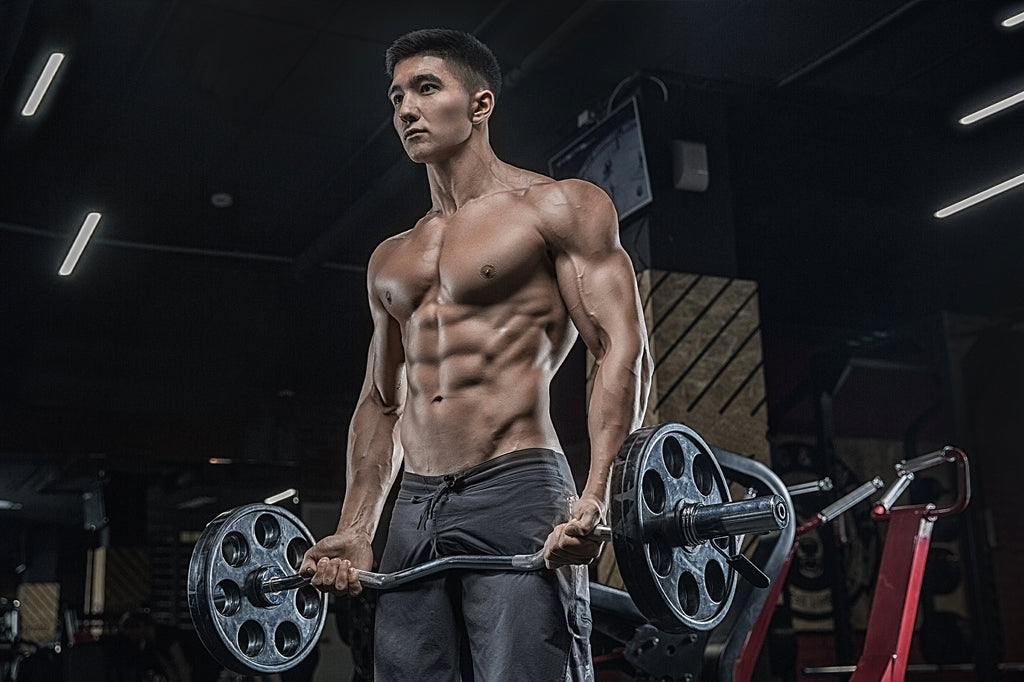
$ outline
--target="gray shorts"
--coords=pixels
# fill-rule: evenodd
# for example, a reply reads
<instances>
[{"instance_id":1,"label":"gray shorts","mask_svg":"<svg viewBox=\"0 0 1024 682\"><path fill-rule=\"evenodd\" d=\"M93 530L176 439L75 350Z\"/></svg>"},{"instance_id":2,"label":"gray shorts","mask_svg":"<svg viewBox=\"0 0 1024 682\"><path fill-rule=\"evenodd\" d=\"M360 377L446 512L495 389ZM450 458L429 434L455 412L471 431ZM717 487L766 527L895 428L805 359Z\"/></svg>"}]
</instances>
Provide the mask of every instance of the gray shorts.
<instances>
[{"instance_id":1,"label":"gray shorts","mask_svg":"<svg viewBox=\"0 0 1024 682\"><path fill-rule=\"evenodd\" d=\"M587 571L585 565L530 572L498 571L449 571L433 578L379 593L374 638L375 679L379 682L406 682L412 680L449 680L559 682L593 679L589 639L591 628ZM577 492L565 456L547 449L518 450L450 475L430 477L406 473L402 479L380 568L381 572L392 572L442 556L462 554L507 555L532 553L540 549L554 525L566 521Z\"/></svg>"}]
</instances>

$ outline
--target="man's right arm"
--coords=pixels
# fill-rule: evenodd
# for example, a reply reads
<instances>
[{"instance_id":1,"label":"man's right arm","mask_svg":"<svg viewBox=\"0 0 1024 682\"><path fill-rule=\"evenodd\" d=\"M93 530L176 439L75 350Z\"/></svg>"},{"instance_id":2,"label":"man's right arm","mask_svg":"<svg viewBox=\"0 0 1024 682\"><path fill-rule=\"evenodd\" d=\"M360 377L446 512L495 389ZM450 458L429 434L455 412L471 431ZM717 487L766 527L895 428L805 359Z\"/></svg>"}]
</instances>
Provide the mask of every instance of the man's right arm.
<instances>
[{"instance_id":1,"label":"man's right arm","mask_svg":"<svg viewBox=\"0 0 1024 682\"><path fill-rule=\"evenodd\" d=\"M300 569L301 574L312 576L312 585L339 593L356 595L361 589L354 570L368 570L373 566L371 544L388 493L397 474L402 455L395 433L404 394L404 355L399 324L386 310L373 291L376 253L368 269L370 307L374 325L363 386L350 425L347 452L347 486L341 513L335 533L320 540L306 554Z\"/></svg>"}]
</instances>

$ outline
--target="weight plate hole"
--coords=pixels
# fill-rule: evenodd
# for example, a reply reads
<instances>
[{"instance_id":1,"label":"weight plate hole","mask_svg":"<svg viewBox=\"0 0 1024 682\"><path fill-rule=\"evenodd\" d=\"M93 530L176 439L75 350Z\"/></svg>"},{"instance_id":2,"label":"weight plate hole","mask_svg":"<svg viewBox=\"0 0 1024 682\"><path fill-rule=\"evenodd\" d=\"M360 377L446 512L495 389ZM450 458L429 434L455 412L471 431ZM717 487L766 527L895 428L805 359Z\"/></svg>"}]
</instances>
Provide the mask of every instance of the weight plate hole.
<instances>
[{"instance_id":1,"label":"weight plate hole","mask_svg":"<svg viewBox=\"0 0 1024 682\"><path fill-rule=\"evenodd\" d=\"M652 512L656 514L660 513L664 510L666 498L666 491L663 479L657 471L650 469L644 473L642 481L642 488L644 500L646 505Z\"/></svg>"},{"instance_id":2,"label":"weight plate hole","mask_svg":"<svg viewBox=\"0 0 1024 682\"><path fill-rule=\"evenodd\" d=\"M214 587L212 596L214 605L216 609L222 616L229 617L233 616L239 609L241 602L241 591L238 585L232 581L228 580L222 580Z\"/></svg>"},{"instance_id":3,"label":"weight plate hole","mask_svg":"<svg viewBox=\"0 0 1024 682\"><path fill-rule=\"evenodd\" d=\"M668 546L664 538L659 536L654 538L650 544L646 545L650 558L651 564L657 574L663 577L667 577L672 569L673 563L673 548Z\"/></svg>"},{"instance_id":4,"label":"weight plate hole","mask_svg":"<svg viewBox=\"0 0 1024 682\"><path fill-rule=\"evenodd\" d=\"M686 615L693 617L698 613L701 601L700 590L697 580L690 572L684 572L681 576L678 585L678 594L680 606Z\"/></svg>"},{"instance_id":5,"label":"weight plate hole","mask_svg":"<svg viewBox=\"0 0 1024 682\"><path fill-rule=\"evenodd\" d=\"M222 542L222 555L225 561L232 567L239 567L246 563L249 557L249 544L241 533L236 531L232 531L225 536Z\"/></svg>"},{"instance_id":6,"label":"weight plate hole","mask_svg":"<svg viewBox=\"0 0 1024 682\"><path fill-rule=\"evenodd\" d=\"M715 481L714 466L712 461L706 453L700 452L694 457L692 465L693 471L693 479L697 488L702 495L707 496L711 493L714 488Z\"/></svg>"},{"instance_id":7,"label":"weight plate hole","mask_svg":"<svg viewBox=\"0 0 1024 682\"><path fill-rule=\"evenodd\" d=\"M275 546L281 534L280 526L277 520L270 514L262 514L257 518L254 529L254 534L257 541L263 548L271 548Z\"/></svg>"},{"instance_id":8,"label":"weight plate hole","mask_svg":"<svg viewBox=\"0 0 1024 682\"><path fill-rule=\"evenodd\" d=\"M295 599L296 609L301 616L308 619L315 618L319 613L322 601L321 594L315 587L307 586L300 588L296 591Z\"/></svg>"},{"instance_id":9,"label":"weight plate hole","mask_svg":"<svg viewBox=\"0 0 1024 682\"><path fill-rule=\"evenodd\" d=\"M673 437L666 437L662 444L662 457L667 471L672 477L677 479L682 477L685 471L685 467L686 463L683 448L679 441Z\"/></svg>"},{"instance_id":10,"label":"weight plate hole","mask_svg":"<svg viewBox=\"0 0 1024 682\"><path fill-rule=\"evenodd\" d=\"M252 620L248 620L240 627L237 637L238 646L240 651L249 658L253 658L259 655L265 644L265 635L262 626L257 622Z\"/></svg>"},{"instance_id":11,"label":"weight plate hole","mask_svg":"<svg viewBox=\"0 0 1024 682\"><path fill-rule=\"evenodd\" d=\"M287 561L293 570L297 571L300 567L306 551L310 548L310 544L302 537L297 537L290 541L287 547L286 554Z\"/></svg>"},{"instance_id":12,"label":"weight plate hole","mask_svg":"<svg viewBox=\"0 0 1024 682\"><path fill-rule=\"evenodd\" d=\"M301 634L298 627L292 621L284 621L276 628L275 635L275 647L280 654L285 657L292 657L298 650L301 643Z\"/></svg>"},{"instance_id":13,"label":"weight plate hole","mask_svg":"<svg viewBox=\"0 0 1024 682\"><path fill-rule=\"evenodd\" d=\"M707 563L704 573L706 587L709 595L710 599L716 603L721 603L725 597L726 593L726 576L720 563L713 560Z\"/></svg>"}]
</instances>

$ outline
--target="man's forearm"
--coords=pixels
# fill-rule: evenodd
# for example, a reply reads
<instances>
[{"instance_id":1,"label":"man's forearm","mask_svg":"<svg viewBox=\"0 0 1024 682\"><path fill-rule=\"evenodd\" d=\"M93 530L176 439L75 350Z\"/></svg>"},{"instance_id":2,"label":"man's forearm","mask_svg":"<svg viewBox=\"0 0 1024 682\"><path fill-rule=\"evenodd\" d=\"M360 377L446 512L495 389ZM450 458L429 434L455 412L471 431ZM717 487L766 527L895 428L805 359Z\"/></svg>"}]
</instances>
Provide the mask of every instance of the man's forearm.
<instances>
[{"instance_id":1,"label":"man's forearm","mask_svg":"<svg viewBox=\"0 0 1024 682\"><path fill-rule=\"evenodd\" d=\"M606 500L612 462L618 450L628 435L641 425L646 408L651 378L651 361L645 343L639 342L619 355L611 352L599 359L588 411L588 427L591 443L591 464L584 493L602 501Z\"/></svg>"},{"instance_id":2,"label":"man's forearm","mask_svg":"<svg viewBox=\"0 0 1024 682\"><path fill-rule=\"evenodd\" d=\"M398 418L396 413L370 408L357 409L351 424L348 447L346 491L336 533L364 535L367 540L372 540L389 491L397 474L401 453L395 442L394 433Z\"/></svg>"}]
</instances>

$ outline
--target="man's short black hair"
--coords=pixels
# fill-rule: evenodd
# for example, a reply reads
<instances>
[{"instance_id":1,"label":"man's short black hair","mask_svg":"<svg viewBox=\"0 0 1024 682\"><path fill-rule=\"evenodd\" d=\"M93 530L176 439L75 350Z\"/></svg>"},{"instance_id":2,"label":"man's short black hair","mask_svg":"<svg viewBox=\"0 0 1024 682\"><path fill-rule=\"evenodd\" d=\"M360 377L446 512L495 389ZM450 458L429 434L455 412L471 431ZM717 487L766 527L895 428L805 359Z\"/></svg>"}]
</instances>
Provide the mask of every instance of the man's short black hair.
<instances>
[{"instance_id":1,"label":"man's short black hair","mask_svg":"<svg viewBox=\"0 0 1024 682\"><path fill-rule=\"evenodd\" d=\"M465 32L449 29L423 29L408 33L396 39L385 52L385 69L389 79L393 79L395 66L398 62L410 57L421 55L435 56L448 62L453 73L463 86L471 92L487 89L493 93L496 100L500 92L502 80L499 64L491 50L474 36Z\"/></svg>"}]
</instances>

